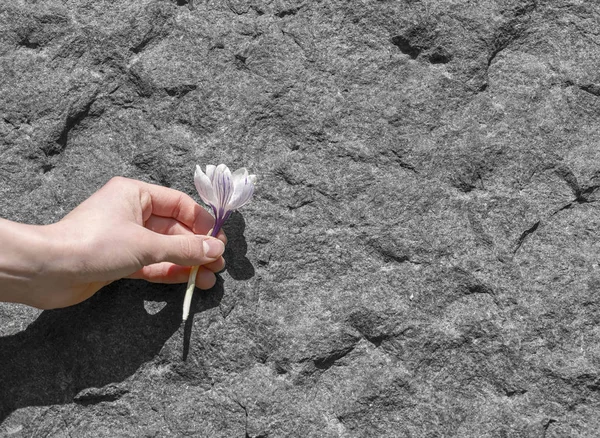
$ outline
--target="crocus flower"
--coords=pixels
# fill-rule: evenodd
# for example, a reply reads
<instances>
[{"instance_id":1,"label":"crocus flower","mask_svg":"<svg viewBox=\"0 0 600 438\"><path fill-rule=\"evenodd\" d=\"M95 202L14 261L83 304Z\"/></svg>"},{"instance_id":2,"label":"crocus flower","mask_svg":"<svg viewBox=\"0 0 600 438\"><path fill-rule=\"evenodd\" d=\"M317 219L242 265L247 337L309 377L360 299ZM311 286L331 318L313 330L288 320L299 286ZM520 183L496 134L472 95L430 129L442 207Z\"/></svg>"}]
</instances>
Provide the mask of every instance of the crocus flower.
<instances>
[{"instance_id":1,"label":"crocus flower","mask_svg":"<svg viewBox=\"0 0 600 438\"><path fill-rule=\"evenodd\" d=\"M201 170L200 166L196 166L194 181L197 190L203 202L212 208L215 218L215 224L212 232L212 236L216 236L224 223L229 217L231 213L250 201L254 191L255 175L249 175L246 169L242 168L232 173L226 165L221 164L217 166L211 165L206 165L206 174Z\"/></svg>"},{"instance_id":2,"label":"crocus flower","mask_svg":"<svg viewBox=\"0 0 600 438\"><path fill-rule=\"evenodd\" d=\"M242 168L232 173L226 165L221 164L217 166L211 165L206 166L205 174L197 164L193 181L203 202L212 208L215 219L215 223L210 236L216 237L225 221L229 218L232 212L249 202L254 192L255 175L249 175L246 169ZM196 278L199 267L194 265L190 273L183 308L183 321L187 321Z\"/></svg>"}]
</instances>

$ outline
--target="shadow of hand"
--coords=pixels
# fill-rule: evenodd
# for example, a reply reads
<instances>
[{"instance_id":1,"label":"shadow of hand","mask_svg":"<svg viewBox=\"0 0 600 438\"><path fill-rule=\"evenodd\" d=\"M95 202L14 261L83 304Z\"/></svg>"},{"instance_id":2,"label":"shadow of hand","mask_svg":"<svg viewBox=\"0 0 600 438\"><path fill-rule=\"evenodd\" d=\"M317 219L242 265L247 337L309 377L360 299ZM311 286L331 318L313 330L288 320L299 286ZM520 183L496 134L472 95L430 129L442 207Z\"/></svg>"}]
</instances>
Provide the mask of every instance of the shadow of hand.
<instances>
[{"instance_id":1,"label":"shadow of hand","mask_svg":"<svg viewBox=\"0 0 600 438\"><path fill-rule=\"evenodd\" d=\"M88 388L100 388L112 383L121 382L135 373L140 366L157 356L166 342L181 327L182 285L164 285L131 280L121 280L106 287L87 301L69 308L45 311L24 331L11 336L0 337L0 423L15 410L23 407L70 403L88 396L76 397L79 393ZM254 268L245 256L247 247L243 234L245 223L241 214L234 212L225 227L229 240L224 256L229 274L236 280L250 279L254 274ZM193 315L219 305L223 296L223 283L220 279L212 290L196 292L192 304L191 317L184 328L183 360L188 354ZM165 307L151 315L144 307L144 300L166 302Z\"/></svg>"},{"instance_id":2,"label":"shadow of hand","mask_svg":"<svg viewBox=\"0 0 600 438\"><path fill-rule=\"evenodd\" d=\"M69 308L45 311L24 331L14 335L0 338L0 395L0 423L15 409L28 406L71 403L76 395L84 389L92 387L99 388L113 382L120 382L135 373L140 366L157 355L165 343L180 327L182 297L180 285L161 285L123 279L108 286L87 301ZM159 311L151 316L145 309L143 300L166 301L166 305Z\"/></svg>"}]
</instances>

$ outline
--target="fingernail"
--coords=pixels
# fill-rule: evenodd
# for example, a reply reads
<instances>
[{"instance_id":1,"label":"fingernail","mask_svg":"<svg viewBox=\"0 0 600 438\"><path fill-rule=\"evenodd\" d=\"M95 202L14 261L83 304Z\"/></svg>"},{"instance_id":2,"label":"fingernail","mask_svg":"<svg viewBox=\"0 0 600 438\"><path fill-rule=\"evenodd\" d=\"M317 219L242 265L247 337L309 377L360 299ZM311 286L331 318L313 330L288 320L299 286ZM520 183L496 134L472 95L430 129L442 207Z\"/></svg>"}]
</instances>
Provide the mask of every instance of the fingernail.
<instances>
[{"instance_id":1,"label":"fingernail","mask_svg":"<svg viewBox=\"0 0 600 438\"><path fill-rule=\"evenodd\" d=\"M225 246L224 246L223 242L215 238L208 238L203 241L204 253L206 257L212 258L216 258L220 256L224 251Z\"/></svg>"}]
</instances>

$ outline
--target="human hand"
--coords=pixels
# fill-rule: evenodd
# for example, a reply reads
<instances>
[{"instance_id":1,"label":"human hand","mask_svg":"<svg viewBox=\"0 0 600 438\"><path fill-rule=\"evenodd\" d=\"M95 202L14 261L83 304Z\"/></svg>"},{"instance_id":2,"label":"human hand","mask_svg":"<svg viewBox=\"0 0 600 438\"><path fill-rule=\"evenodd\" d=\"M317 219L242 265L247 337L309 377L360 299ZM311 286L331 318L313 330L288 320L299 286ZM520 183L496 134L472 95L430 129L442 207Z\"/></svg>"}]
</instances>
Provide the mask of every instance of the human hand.
<instances>
[{"instance_id":1,"label":"human hand","mask_svg":"<svg viewBox=\"0 0 600 438\"><path fill-rule=\"evenodd\" d=\"M196 280L197 288L208 289L216 283L215 273L223 269L225 263L222 256L226 239L222 232L216 239L207 236L215 220L190 197L176 190L116 176L103 187L57 223L45 226L24 225L6 221L0 222L0 241L7 243L9 257L0 255L0 271L8 264L8 277L0 272L0 300L19 302L41 308L57 308L76 304L90 297L102 287L118 279L126 277L164 283L186 283L192 266L201 265Z\"/></svg>"}]
</instances>

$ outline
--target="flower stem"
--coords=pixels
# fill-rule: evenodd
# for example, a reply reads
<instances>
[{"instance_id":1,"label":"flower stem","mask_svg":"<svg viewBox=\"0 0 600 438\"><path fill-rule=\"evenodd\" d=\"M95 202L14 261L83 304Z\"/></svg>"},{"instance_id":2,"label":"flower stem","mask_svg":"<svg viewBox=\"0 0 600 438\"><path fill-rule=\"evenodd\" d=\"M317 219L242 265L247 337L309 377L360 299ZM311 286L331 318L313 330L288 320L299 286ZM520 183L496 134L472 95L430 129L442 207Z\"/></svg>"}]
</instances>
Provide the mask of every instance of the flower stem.
<instances>
[{"instance_id":1,"label":"flower stem","mask_svg":"<svg viewBox=\"0 0 600 438\"><path fill-rule=\"evenodd\" d=\"M196 277L200 266L193 266L190 272L187 285L185 297L184 296L183 311L182 318L183 322L187 321L189 314L191 303L192 298L195 287ZM221 226L223 222L216 222L215 227L208 233L212 237L216 237L220 230Z\"/></svg>"},{"instance_id":2,"label":"flower stem","mask_svg":"<svg viewBox=\"0 0 600 438\"><path fill-rule=\"evenodd\" d=\"M199 266L193 266L190 272L189 278L188 280L186 292L183 305L183 311L182 320L185 322L188 318L193 294L195 286L195 282L196 278L199 268Z\"/></svg>"}]
</instances>

